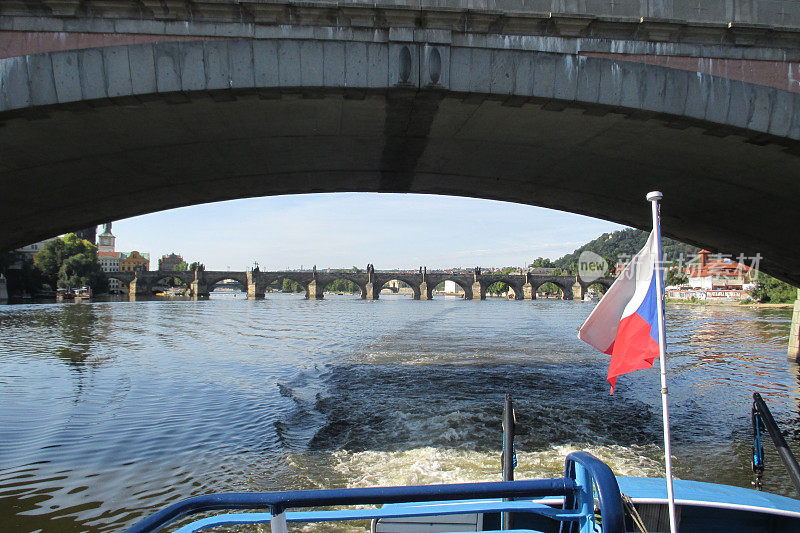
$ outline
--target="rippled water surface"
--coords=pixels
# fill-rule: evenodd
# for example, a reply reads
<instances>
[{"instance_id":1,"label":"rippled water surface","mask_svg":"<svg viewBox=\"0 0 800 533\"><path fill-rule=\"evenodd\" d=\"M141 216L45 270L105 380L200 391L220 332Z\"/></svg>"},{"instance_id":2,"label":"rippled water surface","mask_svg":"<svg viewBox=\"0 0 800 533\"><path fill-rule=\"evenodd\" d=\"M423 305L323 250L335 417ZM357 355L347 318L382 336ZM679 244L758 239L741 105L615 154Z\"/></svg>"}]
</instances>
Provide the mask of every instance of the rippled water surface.
<instances>
[{"instance_id":1,"label":"rippled water surface","mask_svg":"<svg viewBox=\"0 0 800 533\"><path fill-rule=\"evenodd\" d=\"M658 371L641 371L619 379L615 396L608 395L607 358L577 340L575 332L594 304L548 300L521 302L492 299L482 302L443 298L422 302L391 295L373 303L348 296L328 296L322 301L306 301L298 295L273 294L263 302L222 295L207 301L162 301L0 306L0 521L3 531L114 531L175 500L210 491L243 491L500 479L501 417L503 395L511 391L517 404L519 476L560 476L565 454L583 448L605 459L620 476L661 474ZM785 357L791 310L677 306L668 309L675 466L679 477L750 486L751 393L760 390L787 431L790 445L800 447L798 368ZM770 444L765 488L785 494L793 491Z\"/></svg>"}]
</instances>

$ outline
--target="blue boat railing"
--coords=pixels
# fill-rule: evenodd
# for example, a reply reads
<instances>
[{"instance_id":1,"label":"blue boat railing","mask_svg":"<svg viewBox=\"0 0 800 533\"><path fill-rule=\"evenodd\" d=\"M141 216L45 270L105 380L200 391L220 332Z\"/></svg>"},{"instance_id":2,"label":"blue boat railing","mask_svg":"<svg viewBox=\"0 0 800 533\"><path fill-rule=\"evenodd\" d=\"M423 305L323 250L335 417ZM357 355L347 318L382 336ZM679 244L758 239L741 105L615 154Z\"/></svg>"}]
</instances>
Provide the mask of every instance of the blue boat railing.
<instances>
[{"instance_id":1,"label":"blue boat railing","mask_svg":"<svg viewBox=\"0 0 800 533\"><path fill-rule=\"evenodd\" d=\"M315 522L490 512L534 513L560 521L562 533L621 533L625 530L622 499L615 476L606 464L585 451L567 455L564 478L496 482L317 490L251 493L220 493L193 497L166 507L128 529L127 533L154 532L180 519L202 512L225 510L261 510L265 512L229 513L200 519L178 529L178 533L187 533L222 525L270 523L272 533L286 533L288 522ZM306 510L310 508L355 505L380 505L394 503L413 504L368 509L324 510ZM529 499L556 497L563 498L562 508L555 508ZM600 522L595 517L595 499L599 510Z\"/></svg>"},{"instance_id":2,"label":"blue boat railing","mask_svg":"<svg viewBox=\"0 0 800 533\"><path fill-rule=\"evenodd\" d=\"M767 430L800 498L800 465L786 441L768 406L759 393L753 393L752 418L754 434L753 469L756 478L755 485L757 489L761 490L761 479L764 469L764 456L760 429L763 425Z\"/></svg>"}]
</instances>

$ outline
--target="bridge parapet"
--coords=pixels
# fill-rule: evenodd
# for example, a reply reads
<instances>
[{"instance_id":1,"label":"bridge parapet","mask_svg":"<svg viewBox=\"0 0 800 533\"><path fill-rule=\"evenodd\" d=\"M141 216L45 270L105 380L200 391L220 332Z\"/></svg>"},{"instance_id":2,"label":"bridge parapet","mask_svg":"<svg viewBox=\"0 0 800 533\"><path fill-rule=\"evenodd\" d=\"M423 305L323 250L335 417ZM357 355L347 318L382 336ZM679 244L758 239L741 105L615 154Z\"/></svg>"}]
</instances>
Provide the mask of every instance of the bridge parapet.
<instances>
[{"instance_id":1,"label":"bridge parapet","mask_svg":"<svg viewBox=\"0 0 800 533\"><path fill-rule=\"evenodd\" d=\"M367 3L360 0L339 0L334 3L322 0L311 0L306 2L225 0L186 2L182 0L121 0L114 2L103 0L48 0L45 7L41 2L3 2L0 6L0 17L12 19L2 29L64 32L81 30L108 33L137 32L152 35L178 34L185 35L200 31L205 35L227 37L272 37L280 33L279 26L298 25L330 25L357 28L383 26L470 31L582 36L603 32L619 39L624 37L662 41L712 39L719 44L721 34L734 42L752 44L754 40L774 37L777 30L796 31L800 26L800 7L797 2L778 2L771 0L725 0L699 3L695 0L635 0L619 2L597 2L554 0L381 0ZM95 20L91 27L80 23L86 20Z\"/></svg>"}]
</instances>

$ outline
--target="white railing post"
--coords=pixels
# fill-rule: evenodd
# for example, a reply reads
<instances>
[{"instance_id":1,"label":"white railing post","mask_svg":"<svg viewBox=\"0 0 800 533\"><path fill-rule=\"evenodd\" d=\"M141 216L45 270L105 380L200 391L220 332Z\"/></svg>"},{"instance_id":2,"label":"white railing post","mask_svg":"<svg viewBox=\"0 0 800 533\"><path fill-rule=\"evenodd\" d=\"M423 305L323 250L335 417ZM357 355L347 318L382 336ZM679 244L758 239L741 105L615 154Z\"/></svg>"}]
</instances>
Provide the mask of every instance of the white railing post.
<instances>
[{"instance_id":1,"label":"white railing post","mask_svg":"<svg viewBox=\"0 0 800 533\"><path fill-rule=\"evenodd\" d=\"M271 525L271 533L288 533L288 530L285 510L281 510L281 512L276 514L274 513L272 514L270 523Z\"/></svg>"}]
</instances>

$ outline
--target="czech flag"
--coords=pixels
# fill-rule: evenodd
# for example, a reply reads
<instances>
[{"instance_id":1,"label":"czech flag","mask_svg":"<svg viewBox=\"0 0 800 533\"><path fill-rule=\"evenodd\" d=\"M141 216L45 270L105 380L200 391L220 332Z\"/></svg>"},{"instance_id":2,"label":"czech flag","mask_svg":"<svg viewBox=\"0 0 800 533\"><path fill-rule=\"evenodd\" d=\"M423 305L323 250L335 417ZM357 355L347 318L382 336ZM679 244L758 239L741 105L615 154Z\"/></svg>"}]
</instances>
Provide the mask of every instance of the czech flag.
<instances>
[{"instance_id":1,"label":"czech flag","mask_svg":"<svg viewBox=\"0 0 800 533\"><path fill-rule=\"evenodd\" d=\"M659 300L658 291L663 291L663 287L657 287L655 267L660 263L655 232L651 233L643 249L634 257L612 285L579 330L579 338L597 349L611 356L607 379L611 386L612 395L617 376L640 369L652 367L654 361L659 355L659 338L657 308Z\"/></svg>"}]
</instances>

